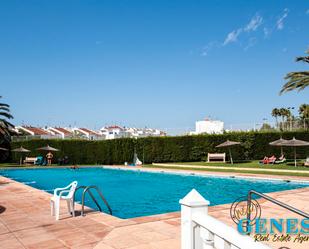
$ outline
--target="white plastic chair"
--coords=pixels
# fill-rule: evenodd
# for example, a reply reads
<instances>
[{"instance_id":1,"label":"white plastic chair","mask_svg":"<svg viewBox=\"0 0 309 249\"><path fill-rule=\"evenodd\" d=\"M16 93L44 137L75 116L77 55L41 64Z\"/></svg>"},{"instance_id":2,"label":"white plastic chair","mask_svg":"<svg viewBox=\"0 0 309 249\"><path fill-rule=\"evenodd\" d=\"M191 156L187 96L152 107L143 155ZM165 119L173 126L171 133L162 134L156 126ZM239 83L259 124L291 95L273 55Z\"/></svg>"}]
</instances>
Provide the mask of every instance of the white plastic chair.
<instances>
[{"instance_id":1,"label":"white plastic chair","mask_svg":"<svg viewBox=\"0 0 309 249\"><path fill-rule=\"evenodd\" d=\"M60 210L60 200L66 200L67 202L68 212L74 216L75 216L74 206L73 199L74 196L73 196L78 183L77 181L73 181L72 183L67 186L63 188L57 188L54 190L54 194L51 198L51 214L52 216L56 215L56 220L59 220Z\"/></svg>"}]
</instances>

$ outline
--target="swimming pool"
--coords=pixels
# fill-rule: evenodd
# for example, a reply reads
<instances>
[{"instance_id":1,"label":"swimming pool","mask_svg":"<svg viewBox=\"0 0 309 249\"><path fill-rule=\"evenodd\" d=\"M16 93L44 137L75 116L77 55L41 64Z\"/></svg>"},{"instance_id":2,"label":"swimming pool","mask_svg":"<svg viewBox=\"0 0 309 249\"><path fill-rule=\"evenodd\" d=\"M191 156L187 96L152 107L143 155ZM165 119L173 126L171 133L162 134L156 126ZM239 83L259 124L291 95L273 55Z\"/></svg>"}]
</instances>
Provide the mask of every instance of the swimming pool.
<instances>
[{"instance_id":1,"label":"swimming pool","mask_svg":"<svg viewBox=\"0 0 309 249\"><path fill-rule=\"evenodd\" d=\"M239 197L246 195L251 189L265 193L305 187L309 187L309 183L262 180L209 176L195 176L183 174L156 173L117 169L108 169L100 167L93 167L91 168L82 168L75 170L64 168L24 169L4 169L0 170L0 175L4 176L42 190L52 193L54 188L66 186L74 180L77 180L79 185L97 185L103 193L110 205L113 211L113 215L122 218L129 218L171 212L180 210L179 201L182 198L193 188L199 191L206 199L210 201L210 205L214 205L230 203ZM88 196L85 203L88 206L95 209L95 205ZM77 200L81 200L81 190L78 195Z\"/></svg>"}]
</instances>

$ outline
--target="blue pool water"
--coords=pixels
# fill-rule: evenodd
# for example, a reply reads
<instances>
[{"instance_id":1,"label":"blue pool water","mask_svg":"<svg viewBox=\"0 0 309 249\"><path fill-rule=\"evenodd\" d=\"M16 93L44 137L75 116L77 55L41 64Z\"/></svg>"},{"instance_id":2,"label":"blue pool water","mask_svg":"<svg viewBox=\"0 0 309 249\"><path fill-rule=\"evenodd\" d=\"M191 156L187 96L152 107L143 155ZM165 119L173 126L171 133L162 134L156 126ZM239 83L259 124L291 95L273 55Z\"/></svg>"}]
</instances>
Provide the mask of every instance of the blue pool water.
<instances>
[{"instance_id":1,"label":"blue pool water","mask_svg":"<svg viewBox=\"0 0 309 249\"><path fill-rule=\"evenodd\" d=\"M227 177L197 176L179 174L155 173L149 173L138 171L132 171L116 169L106 169L99 167L94 168L81 168L77 170L62 168L36 169L18 169L0 170L0 175L2 175L31 186L52 193L54 188L59 187L64 187L74 180L78 181L79 185L97 185L101 190L108 201L113 211L113 215L122 218L127 218L171 212L180 210L179 201L182 198L193 188L199 191L206 199L210 201L210 205L215 205L229 203L242 196L246 195L249 190L253 189L264 193L305 187L309 187L308 183L276 181L231 178ZM96 209L95 205L88 196L86 205ZM81 193L79 193L77 200L81 199Z\"/></svg>"}]
</instances>

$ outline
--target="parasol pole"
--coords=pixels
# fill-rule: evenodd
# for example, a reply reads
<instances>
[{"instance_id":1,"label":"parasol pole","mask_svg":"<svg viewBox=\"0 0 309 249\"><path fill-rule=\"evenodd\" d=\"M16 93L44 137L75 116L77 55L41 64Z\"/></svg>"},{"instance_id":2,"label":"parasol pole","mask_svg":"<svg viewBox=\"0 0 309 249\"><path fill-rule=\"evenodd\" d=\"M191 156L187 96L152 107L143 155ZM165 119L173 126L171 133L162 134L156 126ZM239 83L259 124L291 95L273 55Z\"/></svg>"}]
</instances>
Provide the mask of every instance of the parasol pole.
<instances>
[{"instance_id":1,"label":"parasol pole","mask_svg":"<svg viewBox=\"0 0 309 249\"><path fill-rule=\"evenodd\" d=\"M297 166L296 157L296 147L294 147L294 154L295 164L295 168Z\"/></svg>"},{"instance_id":2,"label":"parasol pole","mask_svg":"<svg viewBox=\"0 0 309 249\"><path fill-rule=\"evenodd\" d=\"M233 164L232 153L231 152L231 148L229 146L229 152L231 164Z\"/></svg>"}]
</instances>

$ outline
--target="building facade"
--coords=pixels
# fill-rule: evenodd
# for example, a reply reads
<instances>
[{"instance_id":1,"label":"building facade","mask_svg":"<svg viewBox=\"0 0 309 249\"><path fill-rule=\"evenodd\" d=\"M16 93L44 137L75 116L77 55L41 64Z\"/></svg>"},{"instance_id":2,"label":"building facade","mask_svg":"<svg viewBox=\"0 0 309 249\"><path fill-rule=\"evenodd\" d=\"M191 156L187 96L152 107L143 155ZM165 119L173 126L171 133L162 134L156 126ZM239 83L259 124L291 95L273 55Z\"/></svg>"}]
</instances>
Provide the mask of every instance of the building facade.
<instances>
[{"instance_id":1,"label":"building facade","mask_svg":"<svg viewBox=\"0 0 309 249\"><path fill-rule=\"evenodd\" d=\"M206 119L201 121L196 121L195 126L195 131L189 133L193 135L195 134L197 135L198 134L223 134L224 130L224 121Z\"/></svg>"}]
</instances>

